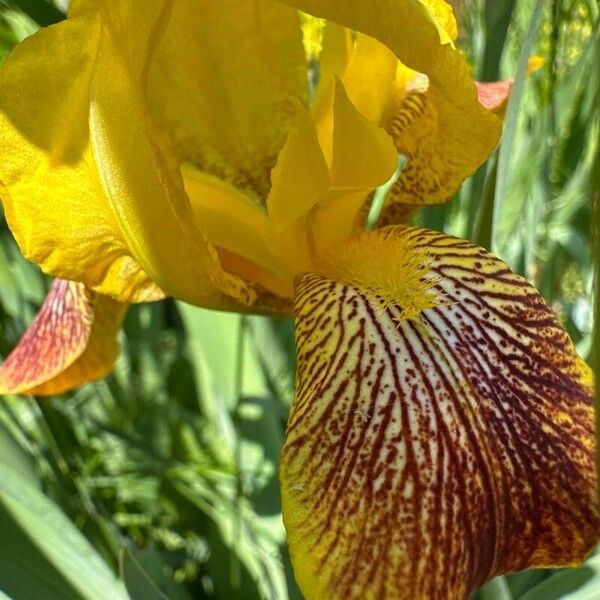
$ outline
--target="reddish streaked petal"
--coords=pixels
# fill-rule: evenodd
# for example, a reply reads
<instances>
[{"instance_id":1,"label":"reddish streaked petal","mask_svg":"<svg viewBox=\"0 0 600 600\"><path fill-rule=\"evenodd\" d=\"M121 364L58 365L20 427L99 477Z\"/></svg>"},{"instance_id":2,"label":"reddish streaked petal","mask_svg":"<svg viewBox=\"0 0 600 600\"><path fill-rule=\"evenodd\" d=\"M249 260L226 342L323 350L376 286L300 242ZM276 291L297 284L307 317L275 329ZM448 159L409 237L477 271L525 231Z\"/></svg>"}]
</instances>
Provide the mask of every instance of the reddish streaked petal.
<instances>
[{"instance_id":1,"label":"reddish streaked petal","mask_svg":"<svg viewBox=\"0 0 600 600\"><path fill-rule=\"evenodd\" d=\"M512 90L514 79L510 79L492 82L476 82L478 98L479 102L487 109L503 115L505 111L508 98Z\"/></svg>"},{"instance_id":2,"label":"reddish streaked petal","mask_svg":"<svg viewBox=\"0 0 600 600\"><path fill-rule=\"evenodd\" d=\"M42 395L57 394L103 376L111 369L119 350L116 337L126 310L126 305L117 302L106 296L95 294L80 283L56 279L35 319L14 350L0 366L0 394L21 393Z\"/></svg>"},{"instance_id":3,"label":"reddish streaked petal","mask_svg":"<svg viewBox=\"0 0 600 600\"><path fill-rule=\"evenodd\" d=\"M464 599L493 575L529 567L571 565L582 560L598 539L599 521L596 505L591 375L550 309L530 285L487 251L460 239L421 229L390 228L371 234L374 245L399 244L427 258L422 273L435 297L434 305L407 321L394 303L386 306L360 289L377 289L368 270L366 284L344 285L322 275L308 274L298 279L296 300L297 386L282 457L281 480L284 517L295 574L306 599ZM382 270L382 288L397 286ZM346 274L347 256L332 272Z\"/></svg>"},{"instance_id":4,"label":"reddish streaked petal","mask_svg":"<svg viewBox=\"0 0 600 600\"><path fill-rule=\"evenodd\" d=\"M477 90L478 99L481 105L502 117L505 113L508 99L512 91L514 80L513 78L503 80L490 82L475 82ZM542 67L544 63L544 59L538 56L533 56L528 60L527 75L534 73Z\"/></svg>"}]
</instances>

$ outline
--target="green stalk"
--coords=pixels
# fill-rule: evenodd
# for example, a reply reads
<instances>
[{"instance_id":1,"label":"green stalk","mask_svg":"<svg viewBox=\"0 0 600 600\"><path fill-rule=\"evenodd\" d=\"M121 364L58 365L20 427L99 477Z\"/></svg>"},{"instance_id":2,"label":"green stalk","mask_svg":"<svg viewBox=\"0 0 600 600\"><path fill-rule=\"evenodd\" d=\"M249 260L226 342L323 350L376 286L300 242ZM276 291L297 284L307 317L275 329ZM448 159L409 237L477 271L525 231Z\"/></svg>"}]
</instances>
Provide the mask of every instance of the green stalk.
<instances>
[{"instance_id":1,"label":"green stalk","mask_svg":"<svg viewBox=\"0 0 600 600\"><path fill-rule=\"evenodd\" d=\"M59 22L65 19L67 16L47 0L13 0L9 2L3 0L2 4L12 5L16 6L36 23L42 27L48 26Z\"/></svg>"},{"instance_id":2,"label":"green stalk","mask_svg":"<svg viewBox=\"0 0 600 600\"><path fill-rule=\"evenodd\" d=\"M233 419L235 430L235 445L234 456L236 479L235 516L233 527L233 532L230 569L230 578L232 589L236 591L236 598L241 593L241 566L236 547L242 533L242 503L244 491L241 469L241 449L239 413L243 390L243 380L245 337L247 326L247 317L240 315L239 320L236 350L235 397L235 403L233 413Z\"/></svg>"},{"instance_id":3,"label":"green stalk","mask_svg":"<svg viewBox=\"0 0 600 600\"><path fill-rule=\"evenodd\" d=\"M515 0L506 0L502 2L495 0L486 0L485 5L484 21L485 25L485 42L483 50L481 64L478 74L479 79L483 81L494 81L500 79L500 62L506 41L508 29L514 12ZM492 164L490 159L479 168L472 177L465 203L468 215L466 237L477 243L477 236L487 238L491 236L491 219L490 223L490 234L485 234L481 229L477 229L486 219L487 214L493 206L493 195L489 204L485 195L489 189L490 171ZM489 243L485 247L490 248Z\"/></svg>"},{"instance_id":4,"label":"green stalk","mask_svg":"<svg viewBox=\"0 0 600 600\"><path fill-rule=\"evenodd\" d=\"M483 187L479 209L473 227L472 237L470 239L476 244L489 250L492 244L492 237L494 206L494 201L498 163L496 152L488 162L488 170Z\"/></svg>"},{"instance_id":5,"label":"green stalk","mask_svg":"<svg viewBox=\"0 0 600 600\"><path fill-rule=\"evenodd\" d=\"M510 174L510 160L515 150L515 144L517 136L517 129L520 103L523 95L525 81L526 77L528 60L532 51L533 42L537 33L543 10L544 0L537 0L524 43L521 49L517 72L507 107L503 137L498 154L498 166L494 198L491 239L492 251L498 253L499 233L503 216L504 207Z\"/></svg>"}]
</instances>

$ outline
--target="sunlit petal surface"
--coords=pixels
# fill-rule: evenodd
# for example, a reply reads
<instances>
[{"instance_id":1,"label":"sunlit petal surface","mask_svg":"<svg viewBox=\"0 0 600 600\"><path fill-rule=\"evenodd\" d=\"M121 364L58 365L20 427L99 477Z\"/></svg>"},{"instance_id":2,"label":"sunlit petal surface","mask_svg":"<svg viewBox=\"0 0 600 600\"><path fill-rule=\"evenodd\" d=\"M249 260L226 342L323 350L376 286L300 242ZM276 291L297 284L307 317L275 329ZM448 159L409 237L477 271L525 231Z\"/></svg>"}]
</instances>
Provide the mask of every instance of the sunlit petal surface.
<instances>
[{"instance_id":1,"label":"sunlit petal surface","mask_svg":"<svg viewBox=\"0 0 600 600\"><path fill-rule=\"evenodd\" d=\"M157 2L141 5L128 1L117 3L98 2L102 18L102 26L98 49L99 57L96 63L90 88L90 134L99 176L123 236L136 259L165 292L189 302L211 307L228 307L227 296L244 305L252 304L255 295L242 280L222 271L215 250L208 244L202 231L197 230L177 162L171 150L170 140L164 131L150 118L149 109L143 91L147 84L148 70L158 38L172 7L170 2ZM228 306L237 306L232 299Z\"/></svg>"},{"instance_id":2,"label":"sunlit petal surface","mask_svg":"<svg viewBox=\"0 0 600 600\"><path fill-rule=\"evenodd\" d=\"M582 560L598 538L595 483L591 375L556 318L533 288L487 251L462 240L428 230L389 228L349 247L323 269L338 279L309 273L298 280L296 301L298 362L296 392L282 457L281 478L283 508L293 566L302 591L308 599L464 599L493 575L534 566L572 565ZM361 266L359 281L346 268L361 251L367 263L377 258L376 245L380 247L379 263ZM405 276L415 293L401 287ZM400 301L390 301L390 290Z\"/></svg>"},{"instance_id":3,"label":"sunlit petal surface","mask_svg":"<svg viewBox=\"0 0 600 600\"><path fill-rule=\"evenodd\" d=\"M163 293L149 278L133 258L118 228L95 169L88 129L89 89L100 31L100 20L94 15L84 15L48 29L42 29L18 46L0 68L0 155L1 195L7 221L24 255L52 275L83 281L92 289L131 302L146 301L163 297Z\"/></svg>"},{"instance_id":4,"label":"sunlit petal surface","mask_svg":"<svg viewBox=\"0 0 600 600\"><path fill-rule=\"evenodd\" d=\"M498 142L501 130L500 118L479 104L469 64L450 42L456 33L456 25L448 3L438 0L419 1L375 0L286 0L286 2L314 15L326 18L374 38L389 48L412 74L409 80L398 78L383 116L383 125L397 141L397 147L406 148L407 141L414 141L408 162L397 183L392 201L413 204L443 203L452 197L466 177L472 174L489 155ZM427 82L423 89L415 91L412 78L418 74Z\"/></svg>"},{"instance_id":5,"label":"sunlit petal surface","mask_svg":"<svg viewBox=\"0 0 600 600\"><path fill-rule=\"evenodd\" d=\"M0 393L56 394L104 376L112 367L119 349L116 337L127 307L107 297L90 292L83 284L57 279L53 284L38 314L13 351L0 367Z\"/></svg>"},{"instance_id":6,"label":"sunlit petal surface","mask_svg":"<svg viewBox=\"0 0 600 600\"><path fill-rule=\"evenodd\" d=\"M298 106L306 103L306 69L298 12L272 0L219 0L174 0L167 18L149 70L147 96L153 116L171 132L175 152L181 161L189 161L203 171L227 181L262 205L270 187L270 174L292 124ZM133 2L131 6L138 7L139 2Z\"/></svg>"}]
</instances>

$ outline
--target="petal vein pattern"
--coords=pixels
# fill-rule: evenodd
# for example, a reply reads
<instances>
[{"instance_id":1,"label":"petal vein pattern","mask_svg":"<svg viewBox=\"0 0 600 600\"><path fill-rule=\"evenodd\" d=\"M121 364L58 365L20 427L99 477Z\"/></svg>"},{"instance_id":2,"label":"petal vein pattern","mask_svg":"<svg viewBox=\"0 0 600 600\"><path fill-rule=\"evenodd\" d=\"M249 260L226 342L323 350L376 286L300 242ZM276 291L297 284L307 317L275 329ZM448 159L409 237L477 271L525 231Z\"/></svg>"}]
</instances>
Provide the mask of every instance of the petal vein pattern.
<instances>
[{"instance_id":1,"label":"petal vein pattern","mask_svg":"<svg viewBox=\"0 0 600 600\"><path fill-rule=\"evenodd\" d=\"M531 286L486 251L467 242L426 230L393 228L393 235L408 236L416 249L427 249L444 303L422 311L418 318L405 320L394 305L380 311L377 301L355 288L318 275L306 274L298 281L296 298L298 362L297 387L283 452L281 474L283 508L291 554L300 587L307 598L464 599L493 575L533 566L568 565L582 560L598 538L595 484L591 376L553 314Z\"/></svg>"},{"instance_id":2,"label":"petal vein pattern","mask_svg":"<svg viewBox=\"0 0 600 600\"><path fill-rule=\"evenodd\" d=\"M110 370L118 354L117 334L126 311L126 305L116 302L111 298L94 293L80 283L59 279L55 279L38 314L13 351L0 366L0 394L19 393L44 395L57 394L103 376Z\"/></svg>"}]
</instances>

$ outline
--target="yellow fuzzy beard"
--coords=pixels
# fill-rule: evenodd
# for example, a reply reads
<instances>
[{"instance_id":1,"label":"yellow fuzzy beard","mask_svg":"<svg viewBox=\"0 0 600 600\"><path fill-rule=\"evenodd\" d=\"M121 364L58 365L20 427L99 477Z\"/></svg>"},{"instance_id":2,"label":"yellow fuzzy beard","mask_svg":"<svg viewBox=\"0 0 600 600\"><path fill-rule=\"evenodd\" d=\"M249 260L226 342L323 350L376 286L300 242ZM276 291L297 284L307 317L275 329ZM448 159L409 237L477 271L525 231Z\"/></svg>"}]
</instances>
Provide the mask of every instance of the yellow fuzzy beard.
<instances>
[{"instance_id":1,"label":"yellow fuzzy beard","mask_svg":"<svg viewBox=\"0 0 600 600\"><path fill-rule=\"evenodd\" d=\"M387 231L377 231L368 233L362 233L351 240L332 248L317 261L317 273L346 285L352 286L371 299L377 308L383 311L392 306L400 310L402 320L416 320L424 310L442 305L444 301L439 292L435 288L438 278L431 273L432 259L426 249L416 248L410 238Z\"/></svg>"}]
</instances>

